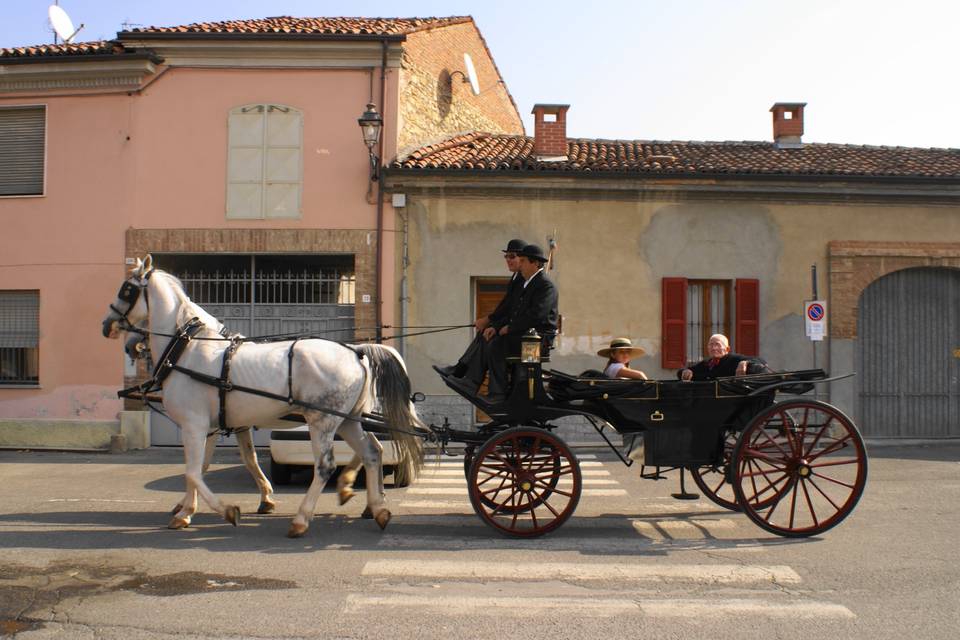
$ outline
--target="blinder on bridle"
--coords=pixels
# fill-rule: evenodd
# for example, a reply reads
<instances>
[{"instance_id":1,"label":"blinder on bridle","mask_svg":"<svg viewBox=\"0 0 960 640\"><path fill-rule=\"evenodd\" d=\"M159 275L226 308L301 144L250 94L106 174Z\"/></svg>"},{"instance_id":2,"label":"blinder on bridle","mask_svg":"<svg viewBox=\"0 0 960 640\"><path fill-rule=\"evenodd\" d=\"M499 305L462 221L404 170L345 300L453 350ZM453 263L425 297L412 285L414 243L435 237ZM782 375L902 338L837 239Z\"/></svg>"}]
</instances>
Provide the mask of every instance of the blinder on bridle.
<instances>
[{"instance_id":1,"label":"blinder on bridle","mask_svg":"<svg viewBox=\"0 0 960 640\"><path fill-rule=\"evenodd\" d=\"M142 292L149 312L149 298L147 295L146 290L149 280L153 273L152 269L144 275L141 283L136 283L129 280L124 281L117 294L118 300L127 303L127 309L122 312L112 303L108 307L120 317L120 325L123 330L141 333L143 332L132 325L128 319L128 315L132 310L136 304Z\"/></svg>"}]
</instances>

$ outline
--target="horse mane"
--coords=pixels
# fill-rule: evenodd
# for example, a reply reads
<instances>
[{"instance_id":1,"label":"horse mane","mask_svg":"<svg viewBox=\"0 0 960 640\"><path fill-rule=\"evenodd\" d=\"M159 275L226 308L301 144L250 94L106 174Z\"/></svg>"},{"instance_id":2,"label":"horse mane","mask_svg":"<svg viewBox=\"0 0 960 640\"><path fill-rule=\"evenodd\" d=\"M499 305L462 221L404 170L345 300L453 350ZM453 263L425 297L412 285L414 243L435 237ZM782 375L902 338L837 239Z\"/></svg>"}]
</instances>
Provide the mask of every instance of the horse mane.
<instances>
[{"instance_id":1,"label":"horse mane","mask_svg":"<svg viewBox=\"0 0 960 640\"><path fill-rule=\"evenodd\" d=\"M219 336L223 324L201 307L190 299L181 280L172 274L155 268L153 277L161 276L168 280L175 295L180 302L176 320L177 326L182 326L196 316L203 322L205 327L197 336L204 337Z\"/></svg>"}]
</instances>

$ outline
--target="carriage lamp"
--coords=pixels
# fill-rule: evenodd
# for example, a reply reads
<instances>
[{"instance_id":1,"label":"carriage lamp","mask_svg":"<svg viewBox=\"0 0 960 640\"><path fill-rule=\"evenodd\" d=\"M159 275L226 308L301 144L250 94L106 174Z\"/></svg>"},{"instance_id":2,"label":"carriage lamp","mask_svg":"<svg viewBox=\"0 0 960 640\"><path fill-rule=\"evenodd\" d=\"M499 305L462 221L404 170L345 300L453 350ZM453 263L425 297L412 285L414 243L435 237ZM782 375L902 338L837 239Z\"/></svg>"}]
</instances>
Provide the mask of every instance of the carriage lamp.
<instances>
[{"instance_id":1,"label":"carriage lamp","mask_svg":"<svg viewBox=\"0 0 960 640\"><path fill-rule=\"evenodd\" d=\"M521 337L521 363L541 363L541 336L532 328Z\"/></svg>"},{"instance_id":2,"label":"carriage lamp","mask_svg":"<svg viewBox=\"0 0 960 640\"><path fill-rule=\"evenodd\" d=\"M377 112L375 104L367 103L365 111L357 121L361 129L364 144L368 149L370 164L370 181L378 180L379 176L379 159L374 150L378 143L383 123L381 115Z\"/></svg>"}]
</instances>

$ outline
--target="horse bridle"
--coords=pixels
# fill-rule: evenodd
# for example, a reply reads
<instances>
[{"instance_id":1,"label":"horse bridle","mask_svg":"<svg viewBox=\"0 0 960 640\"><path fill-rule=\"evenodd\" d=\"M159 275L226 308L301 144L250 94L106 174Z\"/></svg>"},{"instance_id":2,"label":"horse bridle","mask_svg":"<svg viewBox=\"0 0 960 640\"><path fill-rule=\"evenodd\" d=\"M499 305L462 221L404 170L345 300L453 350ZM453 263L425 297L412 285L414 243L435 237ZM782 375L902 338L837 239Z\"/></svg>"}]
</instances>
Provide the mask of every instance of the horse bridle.
<instances>
[{"instance_id":1,"label":"horse bridle","mask_svg":"<svg viewBox=\"0 0 960 640\"><path fill-rule=\"evenodd\" d=\"M119 323L121 330L129 332L139 333L145 335L144 330L135 326L129 321L128 316L136 304L142 292L148 312L149 315L149 302L148 287L149 281L154 272L152 268L142 276L140 282L133 282L132 278L124 281L119 290L117 295L117 299L128 304L126 311L122 312L112 303L108 307L119 316Z\"/></svg>"}]
</instances>

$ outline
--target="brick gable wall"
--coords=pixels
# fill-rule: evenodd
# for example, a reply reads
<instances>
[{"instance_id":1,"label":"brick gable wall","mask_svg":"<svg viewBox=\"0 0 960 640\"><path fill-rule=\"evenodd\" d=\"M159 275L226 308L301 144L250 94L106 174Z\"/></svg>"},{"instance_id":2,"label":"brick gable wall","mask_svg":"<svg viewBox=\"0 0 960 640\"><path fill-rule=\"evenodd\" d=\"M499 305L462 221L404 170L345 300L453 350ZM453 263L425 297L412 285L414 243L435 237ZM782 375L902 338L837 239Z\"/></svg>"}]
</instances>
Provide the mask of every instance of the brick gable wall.
<instances>
[{"instance_id":1,"label":"brick gable wall","mask_svg":"<svg viewBox=\"0 0 960 640\"><path fill-rule=\"evenodd\" d=\"M519 113L476 26L471 22L409 34L404 46L400 86L400 127L398 143L400 154L441 138L465 131L481 131L509 134L523 134L523 124ZM478 97L473 94L469 84L463 82L464 69L463 53L470 54L477 72L481 93Z\"/></svg>"}]
</instances>

